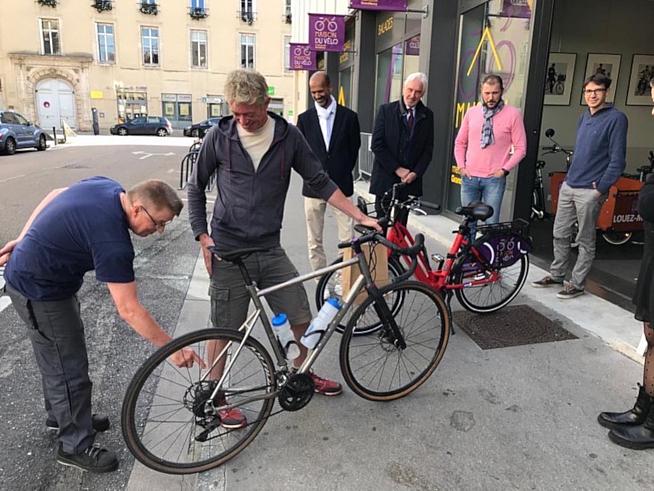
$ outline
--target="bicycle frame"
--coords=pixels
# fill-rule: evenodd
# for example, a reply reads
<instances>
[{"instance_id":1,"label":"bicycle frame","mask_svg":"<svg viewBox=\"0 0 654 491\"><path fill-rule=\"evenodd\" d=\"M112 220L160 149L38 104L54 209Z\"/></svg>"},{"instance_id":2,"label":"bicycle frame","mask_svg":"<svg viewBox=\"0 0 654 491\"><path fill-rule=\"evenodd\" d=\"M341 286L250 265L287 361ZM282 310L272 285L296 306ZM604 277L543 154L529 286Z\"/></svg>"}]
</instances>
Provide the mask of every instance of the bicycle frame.
<instances>
[{"instance_id":1,"label":"bicycle frame","mask_svg":"<svg viewBox=\"0 0 654 491\"><path fill-rule=\"evenodd\" d=\"M213 401L216 397L246 341L250 336L258 318L262 323L267 337L272 347L278 367L285 371L288 371L288 364L284 353L276 338L262 302L262 298L271 293L309 280L316 277L357 264L361 272L348 293L345 297L343 305L339 310L314 349L309 354L298 370L298 373L306 374L329 341L340 322L349 311L358 295L365 286L371 295L379 294L364 255L358 242L353 242L352 247L356 253L355 257L337 264L329 266L259 291L254 282L249 283L246 288L256 308L238 330L245 333L236 351L231 357L208 401ZM231 346L232 341L225 345L201 379L205 380L222 357ZM276 390L264 398L271 398L276 396ZM220 408L229 408L234 407L228 404ZM244 267L241 262L240 268L243 273ZM262 398L258 397L251 400L257 400ZM240 405L245 402L241 400ZM244 275L244 279L249 276Z\"/></svg>"}]
</instances>

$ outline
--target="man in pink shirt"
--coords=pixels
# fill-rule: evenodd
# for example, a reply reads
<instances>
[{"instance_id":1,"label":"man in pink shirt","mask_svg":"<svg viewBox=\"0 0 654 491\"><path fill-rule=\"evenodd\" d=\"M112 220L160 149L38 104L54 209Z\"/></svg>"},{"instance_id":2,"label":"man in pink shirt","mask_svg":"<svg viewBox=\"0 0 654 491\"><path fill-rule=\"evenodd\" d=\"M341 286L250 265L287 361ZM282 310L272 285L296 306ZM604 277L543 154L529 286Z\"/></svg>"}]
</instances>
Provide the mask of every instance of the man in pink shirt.
<instances>
[{"instance_id":1,"label":"man in pink shirt","mask_svg":"<svg viewBox=\"0 0 654 491\"><path fill-rule=\"evenodd\" d=\"M481 85L481 94L482 104L470 108L465 115L455 141L455 159L461 175L461 202L464 207L474 201L481 201L491 206L494 210L493 215L486 220L487 223L497 223L499 219L500 209L506 183L506 175L526 156L526 134L521 114L517 108L505 104L502 98L504 88L501 76L490 74L483 78Z\"/></svg>"}]
</instances>

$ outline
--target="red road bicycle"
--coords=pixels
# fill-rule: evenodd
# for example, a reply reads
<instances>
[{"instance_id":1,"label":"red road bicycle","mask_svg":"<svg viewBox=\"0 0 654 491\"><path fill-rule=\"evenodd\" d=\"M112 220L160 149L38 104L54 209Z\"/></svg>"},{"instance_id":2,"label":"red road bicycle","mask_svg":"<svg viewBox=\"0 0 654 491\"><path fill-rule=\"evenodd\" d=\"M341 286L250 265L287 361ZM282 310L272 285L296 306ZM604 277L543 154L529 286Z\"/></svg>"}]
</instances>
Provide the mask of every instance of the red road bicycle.
<instances>
[{"instance_id":1,"label":"red road bicycle","mask_svg":"<svg viewBox=\"0 0 654 491\"><path fill-rule=\"evenodd\" d=\"M473 242L470 238L472 223L486 219L494 213L491 207L481 202L476 202L464 207L459 207L455 212L464 218L455 233L453 241L445 257L434 253L430 258L436 263L433 268L425 249L418 255L418 266L413 273L416 279L438 291L444 298L449 308L453 294L462 306L469 311L481 314L495 312L509 304L518 295L526 280L529 267L529 253L531 249L531 240L528 234L529 223L521 219L513 221L477 227L478 236ZM379 223L389 223L386 234L388 240L402 248L414 245L414 238L408 229L396 220L387 218L403 208L422 210L419 199L412 197L401 203L396 197L400 185L394 185L386 214ZM341 278L335 271L321 277L316 292L316 304L319 308L332 295L338 296L342 294ZM405 271L405 264L410 264L410 258L399 256L388 249L388 270L391 282ZM357 326L356 334L366 334L375 330L378 326ZM369 204L359 201L359 205L365 213ZM340 258L333 263L341 262ZM340 331L345 326L339 326Z\"/></svg>"}]
</instances>

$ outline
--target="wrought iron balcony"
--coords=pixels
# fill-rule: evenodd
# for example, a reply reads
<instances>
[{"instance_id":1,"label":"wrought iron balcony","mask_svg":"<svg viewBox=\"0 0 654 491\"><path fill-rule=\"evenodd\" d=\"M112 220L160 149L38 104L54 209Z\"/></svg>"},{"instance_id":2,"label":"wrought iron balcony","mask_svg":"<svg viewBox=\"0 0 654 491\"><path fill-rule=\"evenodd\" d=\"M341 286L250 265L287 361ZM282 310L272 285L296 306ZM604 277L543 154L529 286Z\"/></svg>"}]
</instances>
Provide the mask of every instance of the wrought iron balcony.
<instances>
[{"instance_id":1,"label":"wrought iron balcony","mask_svg":"<svg viewBox=\"0 0 654 491\"><path fill-rule=\"evenodd\" d=\"M37 0L37 3L43 6L56 7L58 2L58 0Z\"/></svg>"},{"instance_id":2,"label":"wrought iron balcony","mask_svg":"<svg viewBox=\"0 0 654 491\"><path fill-rule=\"evenodd\" d=\"M203 7L189 7L189 13L190 17L197 20L200 19L206 18L208 15L208 9Z\"/></svg>"},{"instance_id":3,"label":"wrought iron balcony","mask_svg":"<svg viewBox=\"0 0 654 491\"><path fill-rule=\"evenodd\" d=\"M94 8L99 12L108 11L112 10L112 0L96 0L90 5Z\"/></svg>"},{"instance_id":4,"label":"wrought iron balcony","mask_svg":"<svg viewBox=\"0 0 654 491\"><path fill-rule=\"evenodd\" d=\"M141 13L148 15L157 15L158 13L158 5L155 3L148 2L144 0L140 1L140 7L139 9Z\"/></svg>"},{"instance_id":5,"label":"wrought iron balcony","mask_svg":"<svg viewBox=\"0 0 654 491\"><path fill-rule=\"evenodd\" d=\"M247 23L251 26L256 19L257 13L250 10L239 10L238 14L242 21Z\"/></svg>"}]
</instances>

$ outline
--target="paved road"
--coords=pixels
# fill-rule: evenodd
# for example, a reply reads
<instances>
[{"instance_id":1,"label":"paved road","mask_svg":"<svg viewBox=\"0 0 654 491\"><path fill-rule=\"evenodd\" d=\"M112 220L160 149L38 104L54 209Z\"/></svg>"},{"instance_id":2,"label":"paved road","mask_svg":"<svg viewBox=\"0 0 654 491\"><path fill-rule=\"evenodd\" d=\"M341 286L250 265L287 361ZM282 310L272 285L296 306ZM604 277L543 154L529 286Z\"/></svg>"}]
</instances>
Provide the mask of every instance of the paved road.
<instances>
[{"instance_id":1,"label":"paved road","mask_svg":"<svg viewBox=\"0 0 654 491\"><path fill-rule=\"evenodd\" d=\"M82 304L94 391L94 409L111 417L113 429L98 438L99 442L118 451L122 466L118 472L100 476L85 473L56 464L54 458L56 439L45 431L41 384L31 347L23 326L11 307L5 308L7 297L0 297L0 324L2 331L0 350L0 409L2 415L0 457L0 489L20 490L25 489L124 489L130 474L133 460L124 446L120 430L120 408L125 389L134 371L153 349L117 317L106 287L89 274L79 295ZM182 147L145 147L138 146L62 147L44 152L20 152L12 157L0 156L0 243L16 235L36 204L54 187L64 186L84 177L95 175L105 175L115 178L127 187L147 178L157 177L176 185L179 161L186 150ZM135 266L141 300L168 330L174 329L197 255L197 250L185 215L167 228L164 234L134 241L137 256ZM166 154L143 159L143 152Z\"/></svg>"}]
</instances>

